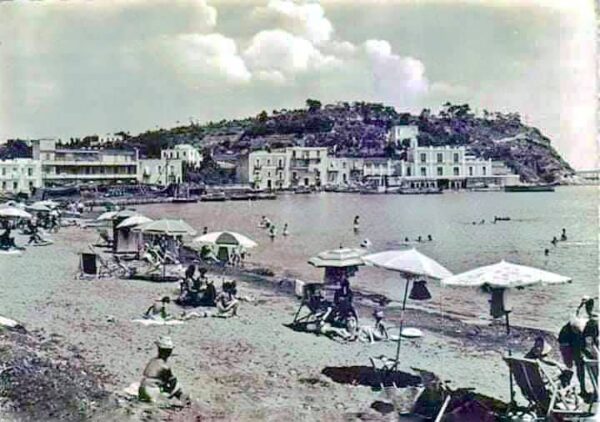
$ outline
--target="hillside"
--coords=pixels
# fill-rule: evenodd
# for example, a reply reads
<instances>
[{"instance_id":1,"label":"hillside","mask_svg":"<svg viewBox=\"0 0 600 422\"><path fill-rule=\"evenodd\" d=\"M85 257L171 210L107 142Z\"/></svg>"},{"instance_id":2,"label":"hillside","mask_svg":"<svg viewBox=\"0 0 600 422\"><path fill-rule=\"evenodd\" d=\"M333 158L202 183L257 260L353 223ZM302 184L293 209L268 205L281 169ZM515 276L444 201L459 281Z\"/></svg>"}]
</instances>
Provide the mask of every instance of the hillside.
<instances>
[{"instance_id":1,"label":"hillside","mask_svg":"<svg viewBox=\"0 0 600 422\"><path fill-rule=\"evenodd\" d=\"M504 113L483 111L482 115L475 115L468 105L445 104L437 115L426 109L418 115L398 112L392 107L377 103L356 102L352 103L339 103L323 106L319 101L308 99L305 108L292 110L274 110L270 113L263 111L256 116L237 120L224 120L202 124L194 123L169 129L152 130L133 136L124 132L116 133L124 140L108 145L117 148L139 148L142 156L160 157L160 149L182 143L190 143L216 154L243 154L255 149L267 147L274 148L292 145L319 146L329 147L331 153L340 156L373 157L396 156L402 152L390 147L387 141L387 133L392 126L399 124L416 124L420 129L419 141L421 145L465 145L470 152L479 157L503 161L525 181L534 182L552 182L562 180L564 176L572 174L573 170L552 146L550 140L536 128L525 125L517 113ZM74 146L85 146L98 136L92 136L70 142Z\"/></svg>"},{"instance_id":2,"label":"hillside","mask_svg":"<svg viewBox=\"0 0 600 422\"><path fill-rule=\"evenodd\" d=\"M149 131L128 139L126 144L139 146L148 156L157 156L161 147L186 142L190 142L219 154L228 152L241 153L264 147L274 148L290 145L327 146L334 155L371 157L392 156L398 153L387 145L387 132L394 124L417 124L420 130L419 140L421 145L465 145L476 156L503 161L526 181L535 182L556 182L574 171L552 146L550 140L537 129L524 124L517 113L506 114L484 111L482 115L476 116L467 105L445 104L437 115L426 109L418 115L399 113L392 107L374 103L340 103L322 106L317 100L307 100L307 107L303 109L264 111L255 117L238 120L211 122L204 125L192 124L167 130Z\"/></svg>"}]
</instances>

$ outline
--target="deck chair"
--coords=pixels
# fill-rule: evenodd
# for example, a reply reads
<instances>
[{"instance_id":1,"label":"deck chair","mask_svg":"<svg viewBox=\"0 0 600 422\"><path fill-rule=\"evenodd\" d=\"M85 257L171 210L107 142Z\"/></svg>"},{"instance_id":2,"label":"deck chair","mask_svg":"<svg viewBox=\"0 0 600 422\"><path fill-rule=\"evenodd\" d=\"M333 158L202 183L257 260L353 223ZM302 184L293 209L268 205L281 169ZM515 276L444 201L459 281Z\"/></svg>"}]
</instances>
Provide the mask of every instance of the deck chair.
<instances>
[{"instance_id":1,"label":"deck chair","mask_svg":"<svg viewBox=\"0 0 600 422\"><path fill-rule=\"evenodd\" d=\"M316 320L322 317L331 306L331 302L324 299L321 293L322 285L321 283L307 283L302 286L302 294L301 303L294 317L293 323L309 322L311 319ZM301 316L301 312L305 307L308 311L305 315Z\"/></svg>"},{"instance_id":2,"label":"deck chair","mask_svg":"<svg viewBox=\"0 0 600 422\"><path fill-rule=\"evenodd\" d=\"M510 375L514 381L519 387L523 396L528 402L527 411L533 411L539 417L550 418L552 417L563 418L583 416L587 413L579 409L579 400L573 384L563 387L548 374L537 360L506 356L502 359L507 363L510 371ZM511 390L511 400L514 395Z\"/></svg>"},{"instance_id":3,"label":"deck chair","mask_svg":"<svg viewBox=\"0 0 600 422\"><path fill-rule=\"evenodd\" d=\"M98 268L98 277L105 277L116 276L121 278L125 277L129 278L135 273L135 269L129 267L122 263L120 259L116 255L111 259L105 259L102 255L97 253L92 245L88 245L94 256L96 256L96 260Z\"/></svg>"}]
</instances>

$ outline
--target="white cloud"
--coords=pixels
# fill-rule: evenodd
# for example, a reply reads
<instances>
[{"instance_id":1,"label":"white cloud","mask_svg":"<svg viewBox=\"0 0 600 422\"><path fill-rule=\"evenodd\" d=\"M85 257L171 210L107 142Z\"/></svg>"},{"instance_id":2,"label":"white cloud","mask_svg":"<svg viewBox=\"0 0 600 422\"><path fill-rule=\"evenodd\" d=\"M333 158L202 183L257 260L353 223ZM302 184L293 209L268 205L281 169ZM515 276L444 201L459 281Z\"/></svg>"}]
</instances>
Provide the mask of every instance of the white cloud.
<instances>
[{"instance_id":1,"label":"white cloud","mask_svg":"<svg viewBox=\"0 0 600 422\"><path fill-rule=\"evenodd\" d=\"M242 58L238 55L237 46L234 40L217 33L209 34L187 34L178 36L175 42L175 52L178 56L180 62L191 75L200 75L221 76L230 81L238 83L243 82L248 82L251 78L251 74L247 68Z\"/></svg>"},{"instance_id":2,"label":"white cloud","mask_svg":"<svg viewBox=\"0 0 600 422\"><path fill-rule=\"evenodd\" d=\"M334 30L333 26L329 20L325 17L325 12L323 8L319 3L315 3L303 1L285 0L270 0L266 6L256 8L254 12L255 16L268 19L274 19L277 27L285 29L294 34L305 38L313 43L318 44L330 40Z\"/></svg>"},{"instance_id":3,"label":"white cloud","mask_svg":"<svg viewBox=\"0 0 600 422\"><path fill-rule=\"evenodd\" d=\"M244 56L251 69L263 71L277 71L289 75L310 70L320 70L337 65L341 62L331 55L324 55L309 41L285 31L278 29L262 31L258 33L252 38L248 47L244 52Z\"/></svg>"},{"instance_id":4,"label":"white cloud","mask_svg":"<svg viewBox=\"0 0 600 422\"><path fill-rule=\"evenodd\" d=\"M426 93L429 88L429 83L425 75L425 67L423 63L417 59L410 57L404 57L393 53L390 43L384 40L368 40L363 44L370 67L376 91L381 97L384 100L390 101L395 104L403 104L403 97L410 97Z\"/></svg>"}]
</instances>

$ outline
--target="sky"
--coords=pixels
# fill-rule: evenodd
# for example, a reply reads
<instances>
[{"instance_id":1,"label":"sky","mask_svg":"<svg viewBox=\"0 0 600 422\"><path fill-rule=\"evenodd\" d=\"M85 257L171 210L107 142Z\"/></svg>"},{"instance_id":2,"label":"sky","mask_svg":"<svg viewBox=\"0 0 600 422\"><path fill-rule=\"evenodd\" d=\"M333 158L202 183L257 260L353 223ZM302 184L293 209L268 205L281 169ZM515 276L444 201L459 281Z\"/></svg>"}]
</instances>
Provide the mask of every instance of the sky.
<instances>
[{"instance_id":1,"label":"sky","mask_svg":"<svg viewBox=\"0 0 600 422\"><path fill-rule=\"evenodd\" d=\"M593 0L47 0L0 0L0 142L10 138L102 136L125 129L133 134L158 127L170 127L190 122L253 116L264 110L303 107L306 98L316 98L325 103L340 101L376 101L395 106L398 111L437 110L444 102L469 103L474 110L519 112L527 123L541 128L565 159L578 169L597 168L596 118L595 15Z\"/></svg>"}]
</instances>

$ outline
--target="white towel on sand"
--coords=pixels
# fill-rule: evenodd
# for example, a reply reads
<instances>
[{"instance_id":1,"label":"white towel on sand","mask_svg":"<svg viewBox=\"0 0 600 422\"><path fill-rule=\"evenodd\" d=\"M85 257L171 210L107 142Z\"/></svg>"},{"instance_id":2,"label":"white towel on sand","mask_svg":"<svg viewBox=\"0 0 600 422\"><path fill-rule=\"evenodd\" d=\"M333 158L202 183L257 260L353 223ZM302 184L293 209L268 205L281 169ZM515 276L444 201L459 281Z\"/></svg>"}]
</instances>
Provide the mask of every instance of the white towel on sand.
<instances>
[{"instance_id":1,"label":"white towel on sand","mask_svg":"<svg viewBox=\"0 0 600 422\"><path fill-rule=\"evenodd\" d=\"M184 321L176 320L164 320L142 319L135 319L131 321L134 322L142 324L146 326L155 325L179 325L184 324Z\"/></svg>"}]
</instances>

